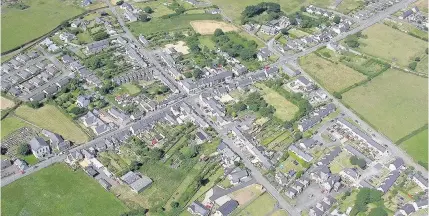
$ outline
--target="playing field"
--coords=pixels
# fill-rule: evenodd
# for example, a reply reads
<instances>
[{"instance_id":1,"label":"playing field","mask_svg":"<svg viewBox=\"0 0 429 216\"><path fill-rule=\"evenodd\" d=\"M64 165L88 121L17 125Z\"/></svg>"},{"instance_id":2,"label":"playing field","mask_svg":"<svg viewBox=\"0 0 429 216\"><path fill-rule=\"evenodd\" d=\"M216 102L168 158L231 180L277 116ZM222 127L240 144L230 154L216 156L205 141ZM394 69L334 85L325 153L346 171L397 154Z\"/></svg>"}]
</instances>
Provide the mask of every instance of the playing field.
<instances>
[{"instance_id":1,"label":"playing field","mask_svg":"<svg viewBox=\"0 0 429 216\"><path fill-rule=\"evenodd\" d=\"M420 132L409 139L400 144L400 147L404 149L405 151L417 161L420 161L427 164L428 162L428 131L427 129L425 130Z\"/></svg>"},{"instance_id":2,"label":"playing field","mask_svg":"<svg viewBox=\"0 0 429 216\"><path fill-rule=\"evenodd\" d=\"M315 54L310 54L301 58L300 58L299 62L303 70L311 75L315 80L323 85L328 91L333 92L338 92L363 80L367 78L362 74L342 64L335 64L318 56Z\"/></svg>"},{"instance_id":3,"label":"playing field","mask_svg":"<svg viewBox=\"0 0 429 216\"><path fill-rule=\"evenodd\" d=\"M363 85L353 89L343 94L343 99L345 103L362 116L369 122L375 126L378 130L386 135L391 139L395 141L407 135L411 132L421 127L427 123L428 113L428 108L427 99L428 95L427 88L427 79L414 75L398 71L390 68L389 70L378 76L371 81Z\"/></svg>"},{"instance_id":4,"label":"playing field","mask_svg":"<svg viewBox=\"0 0 429 216\"><path fill-rule=\"evenodd\" d=\"M216 29L220 29L225 32L234 31L236 31L238 28L235 26L231 24L219 21L207 20L199 20L197 21L191 21L190 23L193 29L198 33L205 35L213 34Z\"/></svg>"},{"instance_id":5,"label":"playing field","mask_svg":"<svg viewBox=\"0 0 429 216\"><path fill-rule=\"evenodd\" d=\"M290 120L294 117L295 113L299 110L297 106L292 103L284 98L284 97L272 89L268 87L263 84L257 83L259 84L256 84L257 87L262 89L261 92L264 99L267 103L273 106L276 110L274 114L274 116L284 121Z\"/></svg>"},{"instance_id":6,"label":"playing field","mask_svg":"<svg viewBox=\"0 0 429 216\"><path fill-rule=\"evenodd\" d=\"M11 116L9 116L7 117L1 121L1 139L2 139L14 131L20 128L25 126L29 126L28 124L15 117Z\"/></svg>"},{"instance_id":7,"label":"playing field","mask_svg":"<svg viewBox=\"0 0 429 216\"><path fill-rule=\"evenodd\" d=\"M262 2L267 2L263 0L244 0L239 1L223 0L212 0L211 2L215 5L219 6L226 15L230 18L236 23L240 22L241 13L245 8L247 6L251 5L255 5ZM279 3L283 12L289 13L294 12L300 10L300 6L307 6L311 4L325 8L331 5L335 1L331 0L292 0L288 1L280 0L271 0L268 2Z\"/></svg>"},{"instance_id":8,"label":"playing field","mask_svg":"<svg viewBox=\"0 0 429 216\"><path fill-rule=\"evenodd\" d=\"M23 0L23 4L28 5L29 8L22 10L5 6L0 7L2 11L1 16L2 31L1 48L1 52L7 51L44 34L50 31L63 22L63 21L73 17L83 12L83 9L73 5L73 1L49 0Z\"/></svg>"},{"instance_id":9,"label":"playing field","mask_svg":"<svg viewBox=\"0 0 429 216\"><path fill-rule=\"evenodd\" d=\"M27 106L21 106L16 109L15 114L28 121L33 123L38 126L57 133L63 136L64 138L80 144L88 141L88 136L71 120L61 112L55 106L51 105L46 105L38 109L33 109Z\"/></svg>"},{"instance_id":10,"label":"playing field","mask_svg":"<svg viewBox=\"0 0 429 216\"><path fill-rule=\"evenodd\" d=\"M363 31L363 34L368 37L365 39L358 39L361 44L358 50L383 59L389 62L393 61L402 66L407 66L416 57L420 57L424 53L427 46L427 42L409 35L398 30L392 28L383 24L377 24Z\"/></svg>"},{"instance_id":11,"label":"playing field","mask_svg":"<svg viewBox=\"0 0 429 216\"><path fill-rule=\"evenodd\" d=\"M1 211L2 215L53 215L102 215L117 216L127 211L126 207L112 194L104 190L99 183L89 177L81 170L74 172L64 164L56 164L18 180L13 183L2 188L2 195L1 199L2 205Z\"/></svg>"},{"instance_id":12,"label":"playing field","mask_svg":"<svg viewBox=\"0 0 429 216\"><path fill-rule=\"evenodd\" d=\"M259 197L252 202L239 212L237 215L242 216L257 216L266 215L272 211L274 209L277 202L269 193L264 193Z\"/></svg>"}]
</instances>

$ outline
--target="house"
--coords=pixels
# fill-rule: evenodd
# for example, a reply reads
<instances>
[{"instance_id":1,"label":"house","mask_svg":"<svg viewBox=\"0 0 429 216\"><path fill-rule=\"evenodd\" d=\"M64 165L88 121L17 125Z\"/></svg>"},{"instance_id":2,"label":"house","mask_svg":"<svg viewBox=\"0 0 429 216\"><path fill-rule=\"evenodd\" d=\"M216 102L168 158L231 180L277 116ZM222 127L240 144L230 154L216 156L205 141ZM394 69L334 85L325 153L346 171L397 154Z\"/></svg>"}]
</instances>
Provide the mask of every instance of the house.
<instances>
[{"instance_id":1,"label":"house","mask_svg":"<svg viewBox=\"0 0 429 216\"><path fill-rule=\"evenodd\" d=\"M90 54L93 54L98 53L109 47L109 43L108 39L105 39L105 40L93 42L93 43L87 45L86 48L86 52Z\"/></svg>"},{"instance_id":2,"label":"house","mask_svg":"<svg viewBox=\"0 0 429 216\"><path fill-rule=\"evenodd\" d=\"M66 86L70 81L70 78L66 77L67 78L64 78L60 80L55 83L58 87L58 88L62 88Z\"/></svg>"},{"instance_id":3,"label":"house","mask_svg":"<svg viewBox=\"0 0 429 216\"><path fill-rule=\"evenodd\" d=\"M141 175L143 176L141 176L134 172L130 171L129 172L122 176L120 179L131 188L133 192L138 193L142 191L148 187L152 184L152 180L149 177Z\"/></svg>"},{"instance_id":4,"label":"house","mask_svg":"<svg viewBox=\"0 0 429 216\"><path fill-rule=\"evenodd\" d=\"M425 198L421 198L423 199L417 201L413 203L413 205L416 210L417 211L423 209L427 209L429 204L428 203L428 199L426 196Z\"/></svg>"},{"instance_id":5,"label":"house","mask_svg":"<svg viewBox=\"0 0 429 216\"><path fill-rule=\"evenodd\" d=\"M60 49L56 44L52 44L50 45L49 45L47 49L48 49L48 51L53 53L58 51Z\"/></svg>"},{"instance_id":6,"label":"house","mask_svg":"<svg viewBox=\"0 0 429 216\"><path fill-rule=\"evenodd\" d=\"M409 9L411 10L407 10L402 13L398 18L401 19L405 19L411 15L413 14L413 10Z\"/></svg>"},{"instance_id":7,"label":"house","mask_svg":"<svg viewBox=\"0 0 429 216\"><path fill-rule=\"evenodd\" d=\"M201 144L210 140L211 139L209 135L202 130L198 130L195 135L196 135L197 144Z\"/></svg>"},{"instance_id":8,"label":"house","mask_svg":"<svg viewBox=\"0 0 429 216\"><path fill-rule=\"evenodd\" d=\"M316 145L316 141L313 139L303 139L299 141L298 144L302 149L310 149Z\"/></svg>"},{"instance_id":9,"label":"house","mask_svg":"<svg viewBox=\"0 0 429 216\"><path fill-rule=\"evenodd\" d=\"M240 64L235 64L233 68L232 67L232 72L237 76L239 76L247 72L247 68L244 66Z\"/></svg>"},{"instance_id":10,"label":"house","mask_svg":"<svg viewBox=\"0 0 429 216\"><path fill-rule=\"evenodd\" d=\"M67 155L67 156L65 160L65 162L71 165L83 159L83 157L82 153L78 150L71 152Z\"/></svg>"},{"instance_id":11,"label":"house","mask_svg":"<svg viewBox=\"0 0 429 216\"><path fill-rule=\"evenodd\" d=\"M9 94L16 97L17 96L21 94L22 93L21 90L20 90L17 88L13 87L9 89L8 92Z\"/></svg>"},{"instance_id":12,"label":"house","mask_svg":"<svg viewBox=\"0 0 429 216\"><path fill-rule=\"evenodd\" d=\"M112 108L108 110L108 113L113 117L116 119L120 120L122 122L127 121L129 119L128 115L125 114L121 112L115 108Z\"/></svg>"},{"instance_id":13,"label":"house","mask_svg":"<svg viewBox=\"0 0 429 216\"><path fill-rule=\"evenodd\" d=\"M72 28L77 28L81 25L82 21L79 19L77 19L73 21L70 25Z\"/></svg>"},{"instance_id":14,"label":"house","mask_svg":"<svg viewBox=\"0 0 429 216\"><path fill-rule=\"evenodd\" d=\"M306 77L302 76L300 76L296 79L295 83L303 87L305 91L313 90L313 83L309 81Z\"/></svg>"},{"instance_id":15,"label":"house","mask_svg":"<svg viewBox=\"0 0 429 216\"><path fill-rule=\"evenodd\" d=\"M270 35L276 35L279 31L276 27L269 25L262 25L260 31L265 34Z\"/></svg>"},{"instance_id":16,"label":"house","mask_svg":"<svg viewBox=\"0 0 429 216\"><path fill-rule=\"evenodd\" d=\"M416 211L414 207L411 203L408 203L406 204L400 208L397 214L394 215L402 215L407 216L415 212Z\"/></svg>"},{"instance_id":17,"label":"house","mask_svg":"<svg viewBox=\"0 0 429 216\"><path fill-rule=\"evenodd\" d=\"M258 53L257 52L257 57L259 61L267 61L268 59L271 55L271 54L270 50L266 47L265 47L261 49L260 49Z\"/></svg>"},{"instance_id":18,"label":"house","mask_svg":"<svg viewBox=\"0 0 429 216\"><path fill-rule=\"evenodd\" d=\"M321 122L321 120L322 120L320 116L312 116L314 117L307 118L298 123L298 129L302 132L304 132L308 130L317 124Z\"/></svg>"},{"instance_id":19,"label":"house","mask_svg":"<svg viewBox=\"0 0 429 216\"><path fill-rule=\"evenodd\" d=\"M237 201L233 200L230 200L226 202L218 208L214 215L217 216L225 216L229 215L238 207L239 203Z\"/></svg>"},{"instance_id":20,"label":"house","mask_svg":"<svg viewBox=\"0 0 429 216\"><path fill-rule=\"evenodd\" d=\"M285 195L289 197L291 199L295 198L298 194L298 191L293 188L290 188L286 190Z\"/></svg>"},{"instance_id":21,"label":"house","mask_svg":"<svg viewBox=\"0 0 429 216\"><path fill-rule=\"evenodd\" d=\"M13 164L21 171L23 172L24 171L27 169L28 169L28 165L25 161L20 159L16 159Z\"/></svg>"},{"instance_id":22,"label":"house","mask_svg":"<svg viewBox=\"0 0 429 216\"><path fill-rule=\"evenodd\" d=\"M46 142L45 140L40 137L34 137L34 138L30 140L29 144L32 152L35 157L39 159L42 159L50 155L50 150L49 146Z\"/></svg>"},{"instance_id":23,"label":"house","mask_svg":"<svg viewBox=\"0 0 429 216\"><path fill-rule=\"evenodd\" d=\"M295 155L307 162L309 162L313 160L313 156L310 155L310 154L303 151L298 148L294 145L292 145L289 147L289 151L293 152Z\"/></svg>"},{"instance_id":24,"label":"house","mask_svg":"<svg viewBox=\"0 0 429 216\"><path fill-rule=\"evenodd\" d=\"M414 176L413 174L412 180L423 190L427 190L428 188L428 180L421 175L419 174L415 174Z\"/></svg>"},{"instance_id":25,"label":"house","mask_svg":"<svg viewBox=\"0 0 429 216\"><path fill-rule=\"evenodd\" d=\"M377 189L378 190L384 193L386 193L393 185L400 175L399 171L395 170L391 172L390 172L388 176L384 181Z\"/></svg>"},{"instance_id":26,"label":"house","mask_svg":"<svg viewBox=\"0 0 429 216\"><path fill-rule=\"evenodd\" d=\"M330 169L326 166L319 166L310 173L311 178L317 182L318 183L322 183L328 180L331 175L331 173Z\"/></svg>"},{"instance_id":27,"label":"house","mask_svg":"<svg viewBox=\"0 0 429 216\"><path fill-rule=\"evenodd\" d=\"M187 209L192 215L203 216L208 216L210 212L210 210L203 205L203 204L197 201L194 201L189 205Z\"/></svg>"},{"instance_id":28,"label":"house","mask_svg":"<svg viewBox=\"0 0 429 216\"><path fill-rule=\"evenodd\" d=\"M356 169L350 168L344 168L339 174L342 178L348 180L346 181L353 183L351 184L355 184L358 180L360 176Z\"/></svg>"},{"instance_id":29,"label":"house","mask_svg":"<svg viewBox=\"0 0 429 216\"><path fill-rule=\"evenodd\" d=\"M43 93L47 94L46 95L46 97L50 97L54 95L58 92L58 90L57 86L53 85L50 86L43 90Z\"/></svg>"},{"instance_id":30,"label":"house","mask_svg":"<svg viewBox=\"0 0 429 216\"><path fill-rule=\"evenodd\" d=\"M35 94L29 98L31 100L29 101L35 102L39 102L45 99L45 94L42 92Z\"/></svg>"},{"instance_id":31,"label":"house","mask_svg":"<svg viewBox=\"0 0 429 216\"><path fill-rule=\"evenodd\" d=\"M67 43L70 42L76 38L76 36L75 35L68 32L64 32L59 35L60 40L61 40Z\"/></svg>"},{"instance_id":32,"label":"house","mask_svg":"<svg viewBox=\"0 0 429 216\"><path fill-rule=\"evenodd\" d=\"M336 147L316 163L319 166L326 166L330 164L341 152L342 151L340 147Z\"/></svg>"},{"instance_id":33,"label":"house","mask_svg":"<svg viewBox=\"0 0 429 216\"><path fill-rule=\"evenodd\" d=\"M398 157L397 156L393 162L389 164L389 168L391 171L398 170L404 167L405 164L402 158Z\"/></svg>"},{"instance_id":34,"label":"house","mask_svg":"<svg viewBox=\"0 0 429 216\"><path fill-rule=\"evenodd\" d=\"M61 60L64 64L68 64L75 61L71 56L67 55L63 55L61 58Z\"/></svg>"},{"instance_id":35,"label":"house","mask_svg":"<svg viewBox=\"0 0 429 216\"><path fill-rule=\"evenodd\" d=\"M88 167L84 168L85 173L91 177L93 177L93 178L99 174L99 172L95 170L93 166L86 166Z\"/></svg>"},{"instance_id":36,"label":"house","mask_svg":"<svg viewBox=\"0 0 429 216\"><path fill-rule=\"evenodd\" d=\"M124 10L132 12L134 11L134 7L130 4L126 2L125 2L121 4L120 8Z\"/></svg>"},{"instance_id":37,"label":"house","mask_svg":"<svg viewBox=\"0 0 429 216\"><path fill-rule=\"evenodd\" d=\"M82 107L80 108L85 108L90 104L90 100L85 96L80 95L79 97L78 95L76 102L77 106Z\"/></svg>"},{"instance_id":38,"label":"house","mask_svg":"<svg viewBox=\"0 0 429 216\"><path fill-rule=\"evenodd\" d=\"M20 62L24 64L28 62L30 59L31 58L27 55L25 54L22 54L18 55L15 59Z\"/></svg>"},{"instance_id":39,"label":"house","mask_svg":"<svg viewBox=\"0 0 429 216\"><path fill-rule=\"evenodd\" d=\"M111 190L110 189L112 185L105 180L106 179L100 178L98 181L103 188L107 190Z\"/></svg>"},{"instance_id":40,"label":"house","mask_svg":"<svg viewBox=\"0 0 429 216\"><path fill-rule=\"evenodd\" d=\"M241 182L246 181L248 179L249 175L247 171L248 170L242 170L241 168L237 167L228 175L228 179L229 179L232 185L236 185L240 183Z\"/></svg>"},{"instance_id":41,"label":"house","mask_svg":"<svg viewBox=\"0 0 429 216\"><path fill-rule=\"evenodd\" d=\"M47 137L49 138L52 148L58 149L60 151L66 150L64 149L60 149L60 148L59 144L64 142L64 139L58 134L51 132L47 130L42 130L42 134ZM62 145L61 147L63 147Z\"/></svg>"},{"instance_id":42,"label":"house","mask_svg":"<svg viewBox=\"0 0 429 216\"><path fill-rule=\"evenodd\" d=\"M137 21L137 17L131 12L127 10L124 12L124 16L129 22L133 22Z\"/></svg>"}]
</instances>

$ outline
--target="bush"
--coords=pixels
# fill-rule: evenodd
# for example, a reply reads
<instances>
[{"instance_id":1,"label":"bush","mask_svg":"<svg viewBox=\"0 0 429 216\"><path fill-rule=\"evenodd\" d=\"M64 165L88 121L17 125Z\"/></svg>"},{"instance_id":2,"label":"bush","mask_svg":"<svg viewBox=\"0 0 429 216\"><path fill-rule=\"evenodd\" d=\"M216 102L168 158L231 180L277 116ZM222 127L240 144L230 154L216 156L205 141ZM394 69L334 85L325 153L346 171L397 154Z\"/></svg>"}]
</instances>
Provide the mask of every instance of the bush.
<instances>
[{"instance_id":1,"label":"bush","mask_svg":"<svg viewBox=\"0 0 429 216\"><path fill-rule=\"evenodd\" d=\"M99 31L101 32L95 33L96 34L92 35L92 38L96 41L98 41L106 39L109 37L109 34L104 31Z\"/></svg>"},{"instance_id":2,"label":"bush","mask_svg":"<svg viewBox=\"0 0 429 216\"><path fill-rule=\"evenodd\" d=\"M150 14L154 12L152 8L148 6L146 6L143 10L144 12Z\"/></svg>"},{"instance_id":3,"label":"bush","mask_svg":"<svg viewBox=\"0 0 429 216\"><path fill-rule=\"evenodd\" d=\"M19 154L24 156L27 155L31 154L31 150L29 145L27 143L23 143L19 145L18 148L18 152Z\"/></svg>"},{"instance_id":4,"label":"bush","mask_svg":"<svg viewBox=\"0 0 429 216\"><path fill-rule=\"evenodd\" d=\"M284 35L288 35L289 33L287 28L283 28L282 30L281 28L281 33Z\"/></svg>"},{"instance_id":5,"label":"bush","mask_svg":"<svg viewBox=\"0 0 429 216\"><path fill-rule=\"evenodd\" d=\"M411 70L415 70L417 66L417 62L413 62L408 65L408 66Z\"/></svg>"},{"instance_id":6,"label":"bush","mask_svg":"<svg viewBox=\"0 0 429 216\"><path fill-rule=\"evenodd\" d=\"M338 99L342 99L342 95L338 92L333 92L333 96Z\"/></svg>"}]
</instances>

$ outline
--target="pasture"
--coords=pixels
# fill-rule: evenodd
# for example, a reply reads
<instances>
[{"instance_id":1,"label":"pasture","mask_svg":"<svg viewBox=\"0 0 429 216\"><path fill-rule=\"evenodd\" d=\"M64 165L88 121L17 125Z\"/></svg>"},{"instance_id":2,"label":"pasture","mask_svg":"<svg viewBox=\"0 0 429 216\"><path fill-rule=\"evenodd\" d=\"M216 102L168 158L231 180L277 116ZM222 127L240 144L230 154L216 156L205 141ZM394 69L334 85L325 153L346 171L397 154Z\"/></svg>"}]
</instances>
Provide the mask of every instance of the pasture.
<instances>
[{"instance_id":1,"label":"pasture","mask_svg":"<svg viewBox=\"0 0 429 216\"><path fill-rule=\"evenodd\" d=\"M392 28L383 24L376 24L364 30L362 33L368 37L359 39L360 45L358 50L373 56L375 56L385 60L389 62L393 62L397 64L405 67L414 60L415 57L419 57L424 53L427 46L427 42L409 35L398 30ZM398 43L399 40L402 43Z\"/></svg>"},{"instance_id":2,"label":"pasture","mask_svg":"<svg viewBox=\"0 0 429 216\"><path fill-rule=\"evenodd\" d=\"M281 95L274 90L260 83L258 83L254 85L261 89L261 92L264 99L267 103L273 106L276 110L274 114L274 116L278 118L283 121L291 120L294 116L297 111L298 113L298 107L289 101L287 100Z\"/></svg>"},{"instance_id":3,"label":"pasture","mask_svg":"<svg viewBox=\"0 0 429 216\"><path fill-rule=\"evenodd\" d=\"M1 196L2 206L1 211L2 215L97 215L107 215L116 216L127 211L127 208L112 194L104 190L98 182L88 176L81 170L73 171L64 164L56 164L16 181L2 188L2 198Z\"/></svg>"},{"instance_id":4,"label":"pasture","mask_svg":"<svg viewBox=\"0 0 429 216\"><path fill-rule=\"evenodd\" d=\"M16 109L15 114L20 117L28 121L33 123L38 126L57 133L63 136L65 139L70 140L78 144L88 141L88 136L69 118L53 105L46 105L38 109L34 109L27 106L21 106Z\"/></svg>"},{"instance_id":5,"label":"pasture","mask_svg":"<svg viewBox=\"0 0 429 216\"><path fill-rule=\"evenodd\" d=\"M1 52L7 51L38 37L39 37L53 29L64 21L84 12L82 8L75 6L73 1L47 0L24 0L22 3L29 6L29 8L22 10L15 8L2 5L1 10L2 10L1 17L2 31L1 48Z\"/></svg>"},{"instance_id":6,"label":"pasture","mask_svg":"<svg viewBox=\"0 0 429 216\"><path fill-rule=\"evenodd\" d=\"M366 76L342 64L333 63L320 57L315 54L310 54L300 58L299 61L300 65L304 71L310 74L314 79L325 87L328 91L333 92L339 92L344 89L356 83L358 83L366 79Z\"/></svg>"},{"instance_id":7,"label":"pasture","mask_svg":"<svg viewBox=\"0 0 429 216\"><path fill-rule=\"evenodd\" d=\"M196 32L201 34L204 35L208 35L213 34L216 29L220 29L225 32L234 31L236 31L238 28L235 26L231 24L219 21L207 20L199 20L197 21L191 21L190 23L192 27Z\"/></svg>"},{"instance_id":8,"label":"pasture","mask_svg":"<svg viewBox=\"0 0 429 216\"><path fill-rule=\"evenodd\" d=\"M428 129L422 131L401 143L400 144L399 146L407 152L414 160L419 162L420 161L427 164L428 162Z\"/></svg>"},{"instance_id":9,"label":"pasture","mask_svg":"<svg viewBox=\"0 0 429 216\"><path fill-rule=\"evenodd\" d=\"M381 132L394 141L396 141L426 124L428 116L428 106L427 101L428 93L426 90L428 87L426 78L424 78L392 69L389 70L378 76L371 81L361 86L355 88L343 94L343 101L359 114L365 118L365 120L373 125Z\"/></svg>"}]
</instances>

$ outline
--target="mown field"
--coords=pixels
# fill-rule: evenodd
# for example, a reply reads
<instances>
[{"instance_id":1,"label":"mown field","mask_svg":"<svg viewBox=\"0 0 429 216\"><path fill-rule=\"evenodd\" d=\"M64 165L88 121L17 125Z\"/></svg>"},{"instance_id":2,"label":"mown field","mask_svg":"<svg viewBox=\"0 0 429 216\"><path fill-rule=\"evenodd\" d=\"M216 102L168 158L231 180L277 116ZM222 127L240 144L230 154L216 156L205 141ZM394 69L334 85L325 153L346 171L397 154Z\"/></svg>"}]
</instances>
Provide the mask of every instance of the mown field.
<instances>
[{"instance_id":1,"label":"mown field","mask_svg":"<svg viewBox=\"0 0 429 216\"><path fill-rule=\"evenodd\" d=\"M427 46L427 42L409 35L398 30L392 28L383 24L376 24L371 27L364 30L362 34L368 37L359 39L360 45L358 50L363 52L380 58L385 60L389 62L395 62L400 65L405 67L415 59L415 57L421 57L424 53Z\"/></svg>"},{"instance_id":2,"label":"mown field","mask_svg":"<svg viewBox=\"0 0 429 216\"><path fill-rule=\"evenodd\" d=\"M243 11L245 7L251 5L255 5L262 2L267 2L263 0L251 0L241 1L219 0L212 0L211 2L215 5L219 6L228 17L232 19L236 23L240 23L241 12ZM331 0L293 0L289 1L277 0L271 0L268 2L272 2L280 4L282 11L289 13L294 12L300 10L300 6L306 6L311 4L326 8L331 5L335 1Z\"/></svg>"},{"instance_id":3,"label":"mown field","mask_svg":"<svg viewBox=\"0 0 429 216\"><path fill-rule=\"evenodd\" d=\"M366 121L374 125L378 130L386 135L391 139L395 141L407 135L413 131L421 127L427 123L428 111L427 99L428 95L427 88L427 79L414 75L391 69L378 76L371 81L361 86L355 88L343 94L343 101L359 114L364 117Z\"/></svg>"},{"instance_id":4,"label":"mown field","mask_svg":"<svg viewBox=\"0 0 429 216\"><path fill-rule=\"evenodd\" d=\"M266 215L272 211L274 209L277 202L269 193L264 193L249 204L243 209L238 211L239 212L235 215L242 216L257 216Z\"/></svg>"},{"instance_id":5,"label":"mown field","mask_svg":"<svg viewBox=\"0 0 429 216\"><path fill-rule=\"evenodd\" d=\"M73 171L64 164L56 164L18 180L13 183L2 188L2 195L1 199L2 205L1 214L11 216L18 215L96 215L117 216L127 211L127 208L112 194L104 190L99 183L89 177L81 170Z\"/></svg>"},{"instance_id":6,"label":"mown field","mask_svg":"<svg viewBox=\"0 0 429 216\"><path fill-rule=\"evenodd\" d=\"M200 20L219 20L221 15L201 14L183 14L185 15L176 16L169 19L160 19L162 18L156 19L156 18L148 22L134 22L129 24L129 27L133 34L138 36L139 34L147 35L158 32L167 32L179 30L193 28L190 24L191 21Z\"/></svg>"},{"instance_id":7,"label":"mown field","mask_svg":"<svg viewBox=\"0 0 429 216\"><path fill-rule=\"evenodd\" d=\"M320 57L315 54L310 54L299 59L300 66L308 73L318 82L324 86L328 91L333 92L338 92L354 84L362 81L366 79L366 76L342 64L336 64L324 59Z\"/></svg>"},{"instance_id":8,"label":"mown field","mask_svg":"<svg viewBox=\"0 0 429 216\"><path fill-rule=\"evenodd\" d=\"M88 137L76 124L53 105L46 105L38 109L34 109L27 106L21 106L16 109L15 114L28 121L33 123L38 126L57 133L61 135L66 139L70 140L79 144L88 141Z\"/></svg>"},{"instance_id":9,"label":"mown field","mask_svg":"<svg viewBox=\"0 0 429 216\"><path fill-rule=\"evenodd\" d=\"M1 21L2 27L1 52L7 51L44 34L50 31L63 22L63 21L73 17L84 12L84 9L75 6L72 1L50 0L24 0L22 3L29 6L29 8L22 10L2 5Z\"/></svg>"},{"instance_id":10,"label":"mown field","mask_svg":"<svg viewBox=\"0 0 429 216\"><path fill-rule=\"evenodd\" d=\"M299 110L297 106L287 100L281 95L274 90L268 87L261 83L255 84L260 90L261 88L261 92L264 99L267 103L273 106L276 110L274 114L274 116L278 118L283 121L287 121L292 119L297 111Z\"/></svg>"},{"instance_id":11,"label":"mown field","mask_svg":"<svg viewBox=\"0 0 429 216\"><path fill-rule=\"evenodd\" d=\"M409 155L413 157L413 159L419 162L420 161L426 164L428 163L428 129L422 131L400 144L400 147L404 149Z\"/></svg>"}]
</instances>

